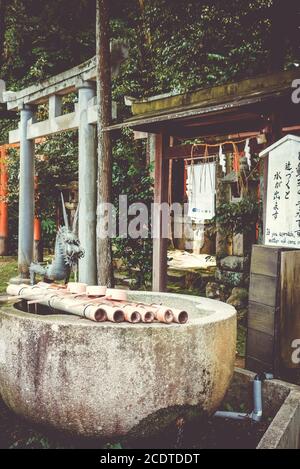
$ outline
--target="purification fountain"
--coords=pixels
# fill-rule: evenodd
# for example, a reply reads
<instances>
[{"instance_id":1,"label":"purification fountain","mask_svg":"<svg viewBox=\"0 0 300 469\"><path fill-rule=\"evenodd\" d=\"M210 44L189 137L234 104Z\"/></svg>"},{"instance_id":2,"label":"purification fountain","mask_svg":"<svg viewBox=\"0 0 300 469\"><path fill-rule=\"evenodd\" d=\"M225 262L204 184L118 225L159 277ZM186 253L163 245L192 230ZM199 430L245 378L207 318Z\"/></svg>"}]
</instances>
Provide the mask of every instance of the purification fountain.
<instances>
[{"instance_id":1,"label":"purification fountain","mask_svg":"<svg viewBox=\"0 0 300 469\"><path fill-rule=\"evenodd\" d=\"M194 296L164 293L129 291L128 296L130 301L164 305L189 311L189 320L184 324L167 324L158 322L133 324L129 323L95 322L76 316L49 309L29 313L16 304L3 303L0 307L0 394L6 405L16 413L38 424L44 424L65 431L85 436L109 438L126 435L145 435L158 430L180 418L187 419L195 415L210 415L217 409L225 394L233 373L236 347L236 313L234 308L218 301Z\"/></svg>"}]
</instances>

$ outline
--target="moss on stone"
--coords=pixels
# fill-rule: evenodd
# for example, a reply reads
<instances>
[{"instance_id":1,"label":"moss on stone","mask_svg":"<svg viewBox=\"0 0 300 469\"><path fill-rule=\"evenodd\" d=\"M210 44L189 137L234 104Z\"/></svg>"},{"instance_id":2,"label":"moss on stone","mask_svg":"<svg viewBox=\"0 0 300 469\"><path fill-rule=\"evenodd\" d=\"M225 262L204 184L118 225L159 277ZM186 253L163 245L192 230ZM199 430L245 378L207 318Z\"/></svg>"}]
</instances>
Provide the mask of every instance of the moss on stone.
<instances>
[{"instance_id":1,"label":"moss on stone","mask_svg":"<svg viewBox=\"0 0 300 469\"><path fill-rule=\"evenodd\" d=\"M299 73L296 71L286 71L262 76L249 79L245 79L238 82L204 88L196 91L171 96L163 97L151 100L145 100L137 101L132 104L132 111L134 116L141 116L147 114L158 114L176 109L181 111L181 108L208 106L214 104L221 104L244 97L249 97L255 94L263 94L282 90L289 89L294 78L298 78Z\"/></svg>"},{"instance_id":2,"label":"moss on stone","mask_svg":"<svg viewBox=\"0 0 300 469\"><path fill-rule=\"evenodd\" d=\"M203 418L206 416L199 406L190 406L185 405L181 406L174 406L162 409L150 415L144 419L137 425L128 433L127 438L145 438L161 432L171 426L178 426L178 423L182 418L184 422L190 421L194 419L198 419Z\"/></svg>"}]
</instances>

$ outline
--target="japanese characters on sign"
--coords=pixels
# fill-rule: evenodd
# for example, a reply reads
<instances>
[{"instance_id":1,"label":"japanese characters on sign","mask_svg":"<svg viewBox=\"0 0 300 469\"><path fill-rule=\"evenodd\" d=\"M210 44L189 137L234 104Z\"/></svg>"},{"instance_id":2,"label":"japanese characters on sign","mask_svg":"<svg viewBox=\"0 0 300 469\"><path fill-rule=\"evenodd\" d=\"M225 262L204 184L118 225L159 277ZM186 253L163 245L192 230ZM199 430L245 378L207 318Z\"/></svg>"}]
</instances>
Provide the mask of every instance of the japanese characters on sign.
<instances>
[{"instance_id":1,"label":"japanese characters on sign","mask_svg":"<svg viewBox=\"0 0 300 469\"><path fill-rule=\"evenodd\" d=\"M270 149L269 154L267 183L266 208L265 244L274 246L296 248L300 249L300 139L283 139L282 143Z\"/></svg>"}]
</instances>

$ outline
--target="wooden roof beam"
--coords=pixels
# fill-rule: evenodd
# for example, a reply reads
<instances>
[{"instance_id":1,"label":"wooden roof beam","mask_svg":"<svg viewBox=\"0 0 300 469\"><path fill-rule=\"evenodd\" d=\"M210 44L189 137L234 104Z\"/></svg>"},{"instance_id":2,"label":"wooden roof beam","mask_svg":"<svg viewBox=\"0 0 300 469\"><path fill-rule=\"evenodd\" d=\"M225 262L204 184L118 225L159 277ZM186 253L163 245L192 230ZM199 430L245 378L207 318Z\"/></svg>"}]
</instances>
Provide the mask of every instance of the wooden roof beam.
<instances>
[{"instance_id":1,"label":"wooden roof beam","mask_svg":"<svg viewBox=\"0 0 300 469\"><path fill-rule=\"evenodd\" d=\"M231 103L238 100L279 93L286 91L292 94L292 84L293 80L299 78L299 70L290 70L266 75L262 75L236 82L204 88L190 92L174 95L153 97L134 101L132 104L132 111L134 116L145 117L152 115L166 114L177 110L179 111L184 108L205 107L227 103Z\"/></svg>"}]
</instances>

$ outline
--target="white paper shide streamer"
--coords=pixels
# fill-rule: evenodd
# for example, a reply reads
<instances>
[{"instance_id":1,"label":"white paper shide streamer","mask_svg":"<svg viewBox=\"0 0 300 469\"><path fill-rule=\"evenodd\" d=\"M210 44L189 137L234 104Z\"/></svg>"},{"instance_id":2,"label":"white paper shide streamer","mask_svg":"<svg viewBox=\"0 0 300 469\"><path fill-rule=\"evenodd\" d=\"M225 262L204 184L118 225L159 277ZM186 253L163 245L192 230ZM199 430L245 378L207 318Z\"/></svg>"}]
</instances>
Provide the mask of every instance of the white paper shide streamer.
<instances>
[{"instance_id":1,"label":"white paper shide streamer","mask_svg":"<svg viewBox=\"0 0 300 469\"><path fill-rule=\"evenodd\" d=\"M247 139L245 144L244 153L245 157L246 157L249 170L251 169L251 155L250 150L249 139Z\"/></svg>"},{"instance_id":2,"label":"white paper shide streamer","mask_svg":"<svg viewBox=\"0 0 300 469\"><path fill-rule=\"evenodd\" d=\"M219 150L219 164L221 165L223 174L226 174L226 158L225 154L224 154L222 149L222 145L220 145Z\"/></svg>"}]
</instances>

